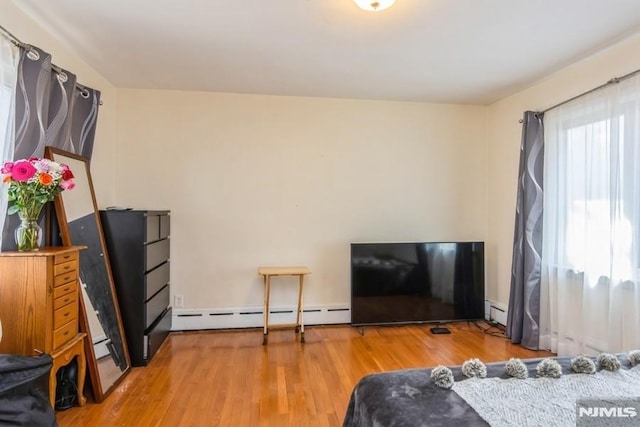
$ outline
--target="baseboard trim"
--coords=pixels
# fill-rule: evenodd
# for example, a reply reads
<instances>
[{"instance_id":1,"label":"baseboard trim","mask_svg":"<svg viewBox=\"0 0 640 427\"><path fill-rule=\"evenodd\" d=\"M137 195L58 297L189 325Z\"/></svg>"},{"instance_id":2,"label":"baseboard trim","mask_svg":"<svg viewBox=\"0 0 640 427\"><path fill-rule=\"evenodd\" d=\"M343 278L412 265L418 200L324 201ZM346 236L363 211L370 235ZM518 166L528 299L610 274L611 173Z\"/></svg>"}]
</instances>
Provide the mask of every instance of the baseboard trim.
<instances>
[{"instance_id":1,"label":"baseboard trim","mask_svg":"<svg viewBox=\"0 0 640 427\"><path fill-rule=\"evenodd\" d=\"M221 329L233 329L257 327L262 327L264 323L263 307L244 307L240 308L214 309L173 309L171 331ZM303 320L305 325L347 324L351 321L350 307L346 306L330 305L332 306L315 306L305 307L303 313ZM270 307L269 324L290 323L295 323L296 317L296 306L292 307Z\"/></svg>"}]
</instances>

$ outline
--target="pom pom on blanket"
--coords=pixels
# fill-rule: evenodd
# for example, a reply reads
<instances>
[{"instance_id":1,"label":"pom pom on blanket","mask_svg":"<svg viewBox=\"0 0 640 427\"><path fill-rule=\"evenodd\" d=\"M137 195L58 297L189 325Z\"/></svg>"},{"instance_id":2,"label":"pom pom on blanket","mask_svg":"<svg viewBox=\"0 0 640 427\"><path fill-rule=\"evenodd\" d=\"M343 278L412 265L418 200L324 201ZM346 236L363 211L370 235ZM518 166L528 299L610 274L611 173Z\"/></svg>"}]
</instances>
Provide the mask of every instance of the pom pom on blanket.
<instances>
[{"instance_id":1,"label":"pom pom on blanket","mask_svg":"<svg viewBox=\"0 0 640 427\"><path fill-rule=\"evenodd\" d=\"M611 371L616 371L622 366L616 356L611 354L606 353L602 353L597 356L596 362L601 369Z\"/></svg>"},{"instance_id":2,"label":"pom pom on blanket","mask_svg":"<svg viewBox=\"0 0 640 427\"><path fill-rule=\"evenodd\" d=\"M469 378L473 377L484 378L487 376L487 370L485 364L477 358L473 358L464 362L461 368L462 373Z\"/></svg>"},{"instance_id":3,"label":"pom pom on blanket","mask_svg":"<svg viewBox=\"0 0 640 427\"><path fill-rule=\"evenodd\" d=\"M517 358L511 358L505 365L505 371L509 376L520 379L526 379L528 376L528 370L525 364L521 359Z\"/></svg>"},{"instance_id":4,"label":"pom pom on blanket","mask_svg":"<svg viewBox=\"0 0 640 427\"><path fill-rule=\"evenodd\" d=\"M543 377L558 378L562 376L562 369L560 364L555 360L549 358L545 358L537 366L537 377Z\"/></svg>"},{"instance_id":5,"label":"pom pom on blanket","mask_svg":"<svg viewBox=\"0 0 640 427\"><path fill-rule=\"evenodd\" d=\"M446 389L450 389L454 383L454 379L452 371L448 368L441 365L431 370L431 379L438 387Z\"/></svg>"},{"instance_id":6,"label":"pom pom on blanket","mask_svg":"<svg viewBox=\"0 0 640 427\"><path fill-rule=\"evenodd\" d=\"M629 352L627 356L628 360L631 365L631 366L635 366L640 365L640 350L633 350Z\"/></svg>"},{"instance_id":7,"label":"pom pom on blanket","mask_svg":"<svg viewBox=\"0 0 640 427\"><path fill-rule=\"evenodd\" d=\"M570 364L570 370L575 373L584 374L593 374L596 372L596 368L595 364L589 357L583 356L578 356L571 359Z\"/></svg>"}]
</instances>

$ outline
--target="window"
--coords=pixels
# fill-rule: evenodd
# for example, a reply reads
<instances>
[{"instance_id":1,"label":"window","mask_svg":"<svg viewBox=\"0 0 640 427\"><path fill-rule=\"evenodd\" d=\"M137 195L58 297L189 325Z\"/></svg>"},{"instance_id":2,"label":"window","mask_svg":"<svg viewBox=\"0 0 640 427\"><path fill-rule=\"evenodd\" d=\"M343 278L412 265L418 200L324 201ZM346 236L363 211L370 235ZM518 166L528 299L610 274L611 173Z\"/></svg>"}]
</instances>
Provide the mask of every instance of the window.
<instances>
[{"instance_id":1,"label":"window","mask_svg":"<svg viewBox=\"0 0 640 427\"><path fill-rule=\"evenodd\" d=\"M592 286L603 278L614 278L618 281L632 280L640 264L640 252L637 247L640 240L640 150L639 114L640 90L633 90L621 96L620 90L614 90L613 97L602 94L593 95L545 116L545 213L548 209L553 216L545 215L545 221L550 221L553 231L548 237L559 244L555 250L558 264L574 271L587 274Z\"/></svg>"},{"instance_id":2,"label":"window","mask_svg":"<svg viewBox=\"0 0 640 427\"><path fill-rule=\"evenodd\" d=\"M540 324L540 344L561 355L627 351L640 345L637 327L640 316L640 156L640 73L619 82L579 98L546 113L544 117L544 202L543 213Z\"/></svg>"},{"instance_id":3,"label":"window","mask_svg":"<svg viewBox=\"0 0 640 427\"><path fill-rule=\"evenodd\" d=\"M18 50L9 40L0 35L0 158L0 163L13 158L14 150L14 119L15 97L15 88L17 76ZM6 195L7 188L3 185L0 189L0 248L2 243L2 235L8 202Z\"/></svg>"}]
</instances>

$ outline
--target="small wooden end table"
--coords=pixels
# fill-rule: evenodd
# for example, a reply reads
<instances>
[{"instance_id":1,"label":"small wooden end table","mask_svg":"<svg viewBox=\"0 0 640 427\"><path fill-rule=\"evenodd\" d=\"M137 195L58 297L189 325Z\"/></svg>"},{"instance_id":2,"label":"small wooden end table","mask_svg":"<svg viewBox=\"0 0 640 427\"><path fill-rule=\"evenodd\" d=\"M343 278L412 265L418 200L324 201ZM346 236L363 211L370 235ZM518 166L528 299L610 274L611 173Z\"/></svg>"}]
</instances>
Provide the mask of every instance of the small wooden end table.
<instances>
[{"instance_id":1,"label":"small wooden end table","mask_svg":"<svg viewBox=\"0 0 640 427\"><path fill-rule=\"evenodd\" d=\"M84 343L87 333L79 333L67 343L53 351L51 355L53 359L53 365L50 372L49 383L49 394L51 406L55 409L55 404L57 380L57 372L61 367L66 365L71 362L74 357L77 357L77 363L78 369L76 389L77 387L77 394L78 406L82 407L86 404L86 399L83 393L86 371L86 364L84 348Z\"/></svg>"},{"instance_id":2,"label":"small wooden end table","mask_svg":"<svg viewBox=\"0 0 640 427\"><path fill-rule=\"evenodd\" d=\"M264 284L264 318L263 345L267 344L268 328L277 329L285 329L294 328L296 333L300 332L300 342L304 343L303 305L303 294L304 276L311 273L309 268L301 266L295 267L258 267L258 274L263 276ZM271 276L298 276L299 288L297 310L296 323L290 324L283 324L269 325L269 310L270 290Z\"/></svg>"}]
</instances>

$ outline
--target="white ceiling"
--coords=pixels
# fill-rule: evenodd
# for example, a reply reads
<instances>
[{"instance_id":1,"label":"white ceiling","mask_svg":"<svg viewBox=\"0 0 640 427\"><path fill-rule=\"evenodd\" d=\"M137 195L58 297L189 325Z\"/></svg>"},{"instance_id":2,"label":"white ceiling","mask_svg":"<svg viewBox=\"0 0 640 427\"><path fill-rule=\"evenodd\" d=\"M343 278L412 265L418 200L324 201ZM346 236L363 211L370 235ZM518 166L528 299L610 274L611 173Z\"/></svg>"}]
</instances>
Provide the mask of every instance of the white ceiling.
<instances>
[{"instance_id":1,"label":"white ceiling","mask_svg":"<svg viewBox=\"0 0 640 427\"><path fill-rule=\"evenodd\" d=\"M307 96L485 104L501 99L530 85L546 75L612 44L640 30L640 0L398 0L392 8L377 13L362 11L349 0L14 0L16 5L69 45L87 62L117 87ZM10 31L11 22L2 22Z\"/></svg>"}]
</instances>

